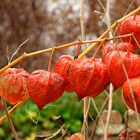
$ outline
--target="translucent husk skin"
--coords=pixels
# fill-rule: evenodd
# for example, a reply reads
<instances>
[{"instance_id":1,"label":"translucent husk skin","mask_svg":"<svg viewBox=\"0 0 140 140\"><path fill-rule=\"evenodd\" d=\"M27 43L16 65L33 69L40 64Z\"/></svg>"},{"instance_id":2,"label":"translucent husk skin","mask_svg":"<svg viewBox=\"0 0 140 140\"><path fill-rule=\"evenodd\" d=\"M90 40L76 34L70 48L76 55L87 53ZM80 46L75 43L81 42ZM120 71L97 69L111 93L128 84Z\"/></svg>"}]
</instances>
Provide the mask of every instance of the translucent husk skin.
<instances>
[{"instance_id":1,"label":"translucent husk skin","mask_svg":"<svg viewBox=\"0 0 140 140\"><path fill-rule=\"evenodd\" d=\"M13 68L10 68L0 75L0 96L7 102L11 105L13 105L17 103L22 100L28 96L27 85L27 79L29 76L29 75L25 70L21 68L17 69Z\"/></svg>"},{"instance_id":2,"label":"translucent husk skin","mask_svg":"<svg viewBox=\"0 0 140 140\"><path fill-rule=\"evenodd\" d=\"M129 52L134 52L134 50L135 50L133 45L127 42L121 42L119 43L115 42L117 43L113 43L105 44L107 45L103 46L102 53L102 59L104 60L107 54L112 51L116 51L116 49L117 47L119 51L122 51L127 52L129 47Z\"/></svg>"},{"instance_id":3,"label":"translucent husk skin","mask_svg":"<svg viewBox=\"0 0 140 140\"><path fill-rule=\"evenodd\" d=\"M69 71L69 76L70 84L75 92L78 94L79 99L81 99L87 96L91 96L94 97L100 94L104 89L107 85L109 81L108 78L108 73L106 65L102 62L102 59L96 59L92 60L91 58L79 58L75 60L71 63L71 65Z\"/></svg>"},{"instance_id":4,"label":"translucent husk skin","mask_svg":"<svg viewBox=\"0 0 140 140\"><path fill-rule=\"evenodd\" d=\"M119 56L118 52L117 51L113 51L109 53L108 53L105 59L105 62L108 67L108 73L110 80L114 87L116 89L121 86L123 85L126 80L126 78L122 65L122 63L123 62L125 66L127 73L129 78L134 78L138 76L140 76L140 56L136 55L136 54L124 52L120 51L119 54L120 52L120 56ZM121 55L121 57L122 58L120 60L120 57ZM121 60L122 59L122 61L121 63Z\"/></svg>"},{"instance_id":5,"label":"translucent husk skin","mask_svg":"<svg viewBox=\"0 0 140 140\"><path fill-rule=\"evenodd\" d=\"M137 107L139 114L140 112L140 77L135 77L137 78L130 79L130 81L133 91ZM123 98L128 107L129 107L133 110L135 110L132 97L131 94L129 85L127 81L123 84L122 90L123 88L122 92Z\"/></svg>"},{"instance_id":6,"label":"translucent husk skin","mask_svg":"<svg viewBox=\"0 0 140 140\"><path fill-rule=\"evenodd\" d=\"M135 15L128 17L128 18L121 22L118 26L118 31L120 35L129 34L129 33L133 33L139 43L140 43L140 15ZM134 44L135 49L136 48L138 47L135 42L133 38L131 43ZM127 38L122 38L124 41L129 42L129 37L125 37Z\"/></svg>"},{"instance_id":7,"label":"translucent husk skin","mask_svg":"<svg viewBox=\"0 0 140 140\"><path fill-rule=\"evenodd\" d=\"M70 92L74 91L73 90L70 85L68 75L69 68L74 58L72 57L74 56L68 55L63 55L59 57L56 63L54 68L54 72L57 73L64 78L64 85L65 91Z\"/></svg>"},{"instance_id":8,"label":"translucent husk skin","mask_svg":"<svg viewBox=\"0 0 140 140\"><path fill-rule=\"evenodd\" d=\"M27 85L28 89L29 95L31 98L36 104L39 108L40 109L42 109L45 105L54 101L61 97L64 91L63 85L64 83L64 79L59 75L55 73L52 73L47 71L41 70L37 70L33 72L28 79Z\"/></svg>"}]
</instances>

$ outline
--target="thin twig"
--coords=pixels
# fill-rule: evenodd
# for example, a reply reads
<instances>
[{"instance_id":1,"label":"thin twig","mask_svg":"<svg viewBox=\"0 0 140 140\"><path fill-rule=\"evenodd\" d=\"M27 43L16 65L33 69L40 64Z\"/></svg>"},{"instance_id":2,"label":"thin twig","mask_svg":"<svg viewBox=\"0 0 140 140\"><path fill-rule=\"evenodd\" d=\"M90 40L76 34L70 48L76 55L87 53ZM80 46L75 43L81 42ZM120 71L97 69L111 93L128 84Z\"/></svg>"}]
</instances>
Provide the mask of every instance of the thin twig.
<instances>
[{"instance_id":1,"label":"thin twig","mask_svg":"<svg viewBox=\"0 0 140 140\"><path fill-rule=\"evenodd\" d=\"M80 18L81 32L81 39L82 41L85 40L85 31L84 18L84 0L80 0Z\"/></svg>"},{"instance_id":2,"label":"thin twig","mask_svg":"<svg viewBox=\"0 0 140 140\"><path fill-rule=\"evenodd\" d=\"M6 50L6 54L8 63L10 59L9 53L9 49L7 45Z\"/></svg>"},{"instance_id":3,"label":"thin twig","mask_svg":"<svg viewBox=\"0 0 140 140\"><path fill-rule=\"evenodd\" d=\"M113 87L112 83L110 83L109 92L109 97L108 112L106 122L104 130L104 140L107 140L108 135L108 131L109 123L111 115L112 108L113 96ZM106 13L105 14L106 16L108 29L110 29L111 25L110 14L110 0L107 0L106 3ZM113 37L113 36L112 32L109 32L109 37ZM113 42L114 41L110 42L113 43Z\"/></svg>"},{"instance_id":4,"label":"thin twig","mask_svg":"<svg viewBox=\"0 0 140 140\"><path fill-rule=\"evenodd\" d=\"M132 36L137 46L140 48L140 45L136 38L134 34L132 34Z\"/></svg>"},{"instance_id":5,"label":"thin twig","mask_svg":"<svg viewBox=\"0 0 140 140\"><path fill-rule=\"evenodd\" d=\"M37 135L37 128L39 119L41 112L41 110L39 110L37 117L37 119L35 127L35 138Z\"/></svg>"},{"instance_id":6,"label":"thin twig","mask_svg":"<svg viewBox=\"0 0 140 140\"><path fill-rule=\"evenodd\" d=\"M86 97L88 98L88 102L86 110L86 112L84 112L84 118L83 121L84 119L83 124L81 131L81 133L84 133L84 126L86 122L89 112L90 104L90 98ZM84 111L85 111L85 110L84 109Z\"/></svg>"},{"instance_id":7,"label":"thin twig","mask_svg":"<svg viewBox=\"0 0 140 140\"><path fill-rule=\"evenodd\" d=\"M97 115L99 115L99 111L95 103L93 98L91 99L96 112L97 112ZM103 119L101 117L101 122L103 125L104 127L105 125Z\"/></svg>"},{"instance_id":8,"label":"thin twig","mask_svg":"<svg viewBox=\"0 0 140 140\"><path fill-rule=\"evenodd\" d=\"M126 119L125 121L126 133L126 140L128 140L129 134L128 130L129 126L128 128L129 116L129 111L127 109L126 113L126 117L125 115Z\"/></svg>"},{"instance_id":9,"label":"thin twig","mask_svg":"<svg viewBox=\"0 0 140 140\"><path fill-rule=\"evenodd\" d=\"M13 133L15 140L19 140L18 136L15 129L12 121L10 116L8 112L7 106L5 101L2 99L3 104L5 112L9 122L10 127Z\"/></svg>"},{"instance_id":10,"label":"thin twig","mask_svg":"<svg viewBox=\"0 0 140 140\"><path fill-rule=\"evenodd\" d=\"M66 133L67 136L70 137L71 137L71 135L67 129L62 122L61 120L61 116L59 116L55 118L60 128L63 126L64 126L63 128Z\"/></svg>"},{"instance_id":11,"label":"thin twig","mask_svg":"<svg viewBox=\"0 0 140 140\"><path fill-rule=\"evenodd\" d=\"M43 139L45 140L49 140L53 138L58 135L61 131L63 129L64 125L59 129L59 130L52 135L47 138Z\"/></svg>"},{"instance_id":12,"label":"thin twig","mask_svg":"<svg viewBox=\"0 0 140 140\"><path fill-rule=\"evenodd\" d=\"M41 54L45 53L50 52L55 48L55 51L57 51L61 49L65 49L65 48L73 46L78 44L79 42L80 41L75 41L77 42L74 42L58 46L46 49L33 52L29 53L25 53L10 63L1 69L0 70L0 74L2 73L9 68L15 65L24 59L35 56ZM93 43L97 43L98 44L103 41L105 40L109 41L115 39L113 38L106 38L104 39L93 40L85 41L81 41L81 44ZM127 34L125 35L117 36L116 39L130 36L131 35L133 34ZM83 55L79 56L81 57L85 56Z\"/></svg>"},{"instance_id":13,"label":"thin twig","mask_svg":"<svg viewBox=\"0 0 140 140\"><path fill-rule=\"evenodd\" d=\"M113 93L113 86L111 83L110 85L109 98L108 111L106 123L104 130L104 140L107 140L108 132L109 123L111 115L112 107L112 103L113 99L112 101Z\"/></svg>"},{"instance_id":14,"label":"thin twig","mask_svg":"<svg viewBox=\"0 0 140 140\"><path fill-rule=\"evenodd\" d=\"M135 0L132 0L128 7L123 15L124 17L126 15L132 6L135 2Z\"/></svg>"},{"instance_id":15,"label":"thin twig","mask_svg":"<svg viewBox=\"0 0 140 140\"><path fill-rule=\"evenodd\" d=\"M23 43L19 45L19 46L16 50L12 55L9 61L8 62L10 63L15 55L16 55L19 50L23 45L29 41L29 39L26 39Z\"/></svg>"},{"instance_id":16,"label":"thin twig","mask_svg":"<svg viewBox=\"0 0 140 140\"><path fill-rule=\"evenodd\" d=\"M105 39L104 41L102 41L96 50L92 58L92 60L94 60L99 52L101 48L106 41Z\"/></svg>"},{"instance_id":17,"label":"thin twig","mask_svg":"<svg viewBox=\"0 0 140 140\"><path fill-rule=\"evenodd\" d=\"M90 140L94 140L95 133L98 122L102 113L108 102L109 98L108 95L107 97L101 108L99 113L96 118L94 122L92 131L91 135Z\"/></svg>"},{"instance_id":18,"label":"thin twig","mask_svg":"<svg viewBox=\"0 0 140 140\"><path fill-rule=\"evenodd\" d=\"M93 98L91 98L91 100L96 112L98 113L96 114L99 114L99 110L98 109Z\"/></svg>"},{"instance_id":19,"label":"thin twig","mask_svg":"<svg viewBox=\"0 0 140 140\"><path fill-rule=\"evenodd\" d=\"M25 104L25 100L26 102L28 98L26 98L26 99L19 102L10 110L8 112L9 116L10 115L14 112L15 112L16 109L20 107L24 102ZM7 119L7 115L6 114L0 118L0 125L4 123L3 122Z\"/></svg>"},{"instance_id":20,"label":"thin twig","mask_svg":"<svg viewBox=\"0 0 140 140\"><path fill-rule=\"evenodd\" d=\"M82 129L83 127L82 131L84 135L85 139L86 140L88 140L88 116L89 106L90 102L89 104L89 98L87 97L85 97L83 101L84 103L83 114L84 112L83 119L84 117L83 122L83 124ZM81 40L85 40L85 32L84 17L84 0L80 0L80 17L81 31L81 36L82 36Z\"/></svg>"},{"instance_id":21,"label":"thin twig","mask_svg":"<svg viewBox=\"0 0 140 140\"><path fill-rule=\"evenodd\" d=\"M100 1L102 0L97 0L97 1L103 10L105 14L106 12L106 10L102 2Z\"/></svg>"}]
</instances>

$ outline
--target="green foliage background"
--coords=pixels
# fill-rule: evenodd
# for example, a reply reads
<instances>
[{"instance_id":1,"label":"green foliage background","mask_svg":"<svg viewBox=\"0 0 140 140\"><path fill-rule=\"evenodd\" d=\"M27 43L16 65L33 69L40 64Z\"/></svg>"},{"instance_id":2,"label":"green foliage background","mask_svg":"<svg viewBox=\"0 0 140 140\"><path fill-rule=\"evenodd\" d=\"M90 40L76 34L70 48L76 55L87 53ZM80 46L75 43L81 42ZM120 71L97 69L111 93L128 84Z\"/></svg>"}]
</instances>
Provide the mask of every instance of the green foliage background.
<instances>
[{"instance_id":1,"label":"green foliage background","mask_svg":"<svg viewBox=\"0 0 140 140\"><path fill-rule=\"evenodd\" d=\"M16 111L12 116L12 118L19 136L20 137L27 140L31 140L33 135L35 131L36 125L35 120L36 122L38 117L38 119L37 129L37 134L39 134L45 137L49 135L50 134L54 133L59 130L58 124L55 119L56 116L61 116L63 124L65 124L66 127L71 134L73 133L80 132L81 130L83 117L82 119L82 101L78 101L77 95L74 93L64 93L64 95L58 100L50 104L46 105L39 115L39 118L38 116L39 112L39 110L35 104L34 105L33 101L29 100L23 105L18 109ZM114 93L113 100L113 109L118 110L124 117L124 113L126 109L123 102L122 102L120 89ZM11 139L11 131L8 124L8 121L5 121L3 125L0 128L0 139L12 140ZM105 101L106 95L105 93L102 93L94 99L99 110L104 101ZM95 118L97 114L94 108L92 103L91 102L90 110L90 114L91 116L89 118L90 126L92 126L93 121L91 120Z\"/></svg>"}]
</instances>

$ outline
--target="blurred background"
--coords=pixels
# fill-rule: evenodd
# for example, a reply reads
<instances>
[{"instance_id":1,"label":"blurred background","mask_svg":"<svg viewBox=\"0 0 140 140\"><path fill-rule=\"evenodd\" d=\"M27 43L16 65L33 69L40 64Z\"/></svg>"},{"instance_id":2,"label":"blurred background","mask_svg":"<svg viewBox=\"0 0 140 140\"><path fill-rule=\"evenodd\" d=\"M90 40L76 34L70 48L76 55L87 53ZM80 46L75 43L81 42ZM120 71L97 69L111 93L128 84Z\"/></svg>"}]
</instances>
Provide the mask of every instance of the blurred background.
<instances>
[{"instance_id":1,"label":"blurred background","mask_svg":"<svg viewBox=\"0 0 140 140\"><path fill-rule=\"evenodd\" d=\"M21 55L25 52L31 52L72 42L77 41L81 38L81 32L79 14L80 8L80 4L79 0L31 0L1 0L0 5L0 66L1 68L7 64L9 59L21 43L28 39L30 40L26 44L21 47L19 51L14 57L14 59ZM66 126L68 130L71 134L76 132L80 132L82 125L82 102L79 102L75 93L65 93L60 99L52 104L50 104L43 109L37 118L39 111L36 106L30 100L16 111L12 116L16 129L20 137L27 140L31 139L36 129L38 133L45 137L50 134L56 132L59 128L58 124L55 118L57 116L62 116L62 121ZM86 34L86 40L95 39L103 33L107 27L105 23L104 17L104 13L103 9L100 4L101 1L104 6L106 6L106 0L85 0L84 11L85 30ZM120 18L139 6L140 0L110 0L110 13L112 23L116 20ZM29 72L31 72L37 69L47 69L48 63L49 53L40 55L27 59L22 63L22 67ZM120 96L120 90L118 90L118 95L114 94L115 98L113 105L113 109L117 109L123 116L126 109L124 105ZM11 132L7 120L0 128L0 139L4 139L8 140L12 139ZM75 55L75 47L65 49L61 50L54 53L53 59L52 70L53 72L53 66L58 57L63 54L68 54ZM106 95L102 94L94 100L99 108L100 108L105 96ZM93 107L91 105L90 112L93 120L97 115ZM38 124L36 128L36 122L38 117ZM92 120L90 117L89 119L92 124ZM1 115L4 112L0 111Z\"/></svg>"}]
</instances>

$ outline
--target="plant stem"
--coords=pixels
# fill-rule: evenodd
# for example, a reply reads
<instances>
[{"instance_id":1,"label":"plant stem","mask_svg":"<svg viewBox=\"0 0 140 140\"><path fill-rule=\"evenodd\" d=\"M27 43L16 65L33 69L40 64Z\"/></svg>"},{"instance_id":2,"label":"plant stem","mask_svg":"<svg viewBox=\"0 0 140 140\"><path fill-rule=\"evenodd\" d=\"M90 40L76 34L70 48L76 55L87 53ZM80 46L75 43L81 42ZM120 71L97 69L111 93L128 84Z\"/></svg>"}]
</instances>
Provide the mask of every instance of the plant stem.
<instances>
[{"instance_id":1,"label":"plant stem","mask_svg":"<svg viewBox=\"0 0 140 140\"><path fill-rule=\"evenodd\" d=\"M3 104L5 112L9 122L10 127L13 133L15 140L19 140L18 136L14 127L13 123L9 114L8 111L6 104L6 102L2 99Z\"/></svg>"},{"instance_id":2,"label":"plant stem","mask_svg":"<svg viewBox=\"0 0 140 140\"><path fill-rule=\"evenodd\" d=\"M83 119L83 128L82 126L83 130L83 134L85 138L85 140L88 140L88 116L89 106L88 108L89 104L89 98L87 97L85 97L83 101L84 103L83 114L84 112ZM85 40L85 32L84 17L84 0L80 0L80 18L81 30L82 40Z\"/></svg>"},{"instance_id":3,"label":"plant stem","mask_svg":"<svg viewBox=\"0 0 140 140\"><path fill-rule=\"evenodd\" d=\"M108 102L109 98L108 95L105 101L100 110L100 111L97 116L94 122L92 131L90 139L93 140L94 140L94 137L97 125L101 115Z\"/></svg>"},{"instance_id":4,"label":"plant stem","mask_svg":"<svg viewBox=\"0 0 140 140\"><path fill-rule=\"evenodd\" d=\"M109 123L111 115L112 107L112 103L113 99L112 101L113 93L113 86L110 82L110 89L109 94L109 98L108 111L106 123L104 131L104 140L107 140L108 135L108 131Z\"/></svg>"},{"instance_id":5,"label":"plant stem","mask_svg":"<svg viewBox=\"0 0 140 140\"><path fill-rule=\"evenodd\" d=\"M53 49L52 50L50 56L50 58L48 66L48 71L50 72L51 69L52 59L55 48Z\"/></svg>"},{"instance_id":6,"label":"plant stem","mask_svg":"<svg viewBox=\"0 0 140 140\"><path fill-rule=\"evenodd\" d=\"M62 122L61 120L61 116L56 117L55 119L57 122L59 126L60 129L63 125L64 127L63 128L65 132L68 137L71 137L71 135L65 126Z\"/></svg>"},{"instance_id":7,"label":"plant stem","mask_svg":"<svg viewBox=\"0 0 140 140\"><path fill-rule=\"evenodd\" d=\"M18 108L24 103L25 103L25 100L26 102L28 98L26 98L26 99L19 102L9 111L8 112L9 116ZM0 118L0 125L7 119L7 115L6 114L4 115Z\"/></svg>"},{"instance_id":8,"label":"plant stem","mask_svg":"<svg viewBox=\"0 0 140 140\"><path fill-rule=\"evenodd\" d=\"M35 52L29 53L25 53L16 59L14 60L10 63L1 69L0 70L0 75L2 73L9 68L15 65L24 59L34 56L45 53L50 52L55 48L55 51L59 51L58 50L73 46L78 44L79 42L78 40L77 42L73 42L71 43L58 46L42 50L37 51ZM89 41L82 41L81 44L84 44L96 42L100 42L100 40L96 41L97 40L91 40Z\"/></svg>"},{"instance_id":9,"label":"plant stem","mask_svg":"<svg viewBox=\"0 0 140 140\"><path fill-rule=\"evenodd\" d=\"M104 130L104 140L107 140L108 138L108 131L109 123L111 115L112 108L113 96L113 87L112 83L110 83L109 92L109 97L108 112L106 122ZM106 3L106 14L105 12L106 16L108 29L110 29L111 25L110 14L110 0L107 0ZM113 37L113 36L112 32L109 32L109 37ZM113 40L111 40L111 43L113 43Z\"/></svg>"},{"instance_id":10,"label":"plant stem","mask_svg":"<svg viewBox=\"0 0 140 140\"><path fill-rule=\"evenodd\" d=\"M34 52L29 53L25 53L10 63L1 69L0 70L0 74L2 73L9 68L15 65L24 59L35 56L41 54L51 52L55 47L55 51L59 51L58 50L73 46L78 44L79 42L78 40L77 42L73 42L71 43L58 46L42 50ZM97 43L98 44L103 41L105 40L109 41L115 39L113 38L106 38L104 39L93 40L85 41L81 41L81 44L93 43ZM115 37L116 39L130 36L131 35L133 34L125 34L127 35L123 35Z\"/></svg>"},{"instance_id":11,"label":"plant stem","mask_svg":"<svg viewBox=\"0 0 140 140\"><path fill-rule=\"evenodd\" d=\"M140 48L140 45L136 38L134 34L132 34L132 36L137 46Z\"/></svg>"},{"instance_id":12,"label":"plant stem","mask_svg":"<svg viewBox=\"0 0 140 140\"><path fill-rule=\"evenodd\" d=\"M102 41L96 50L92 58L93 62L94 61L102 46L105 42L107 40L103 40L105 41Z\"/></svg>"}]
</instances>

